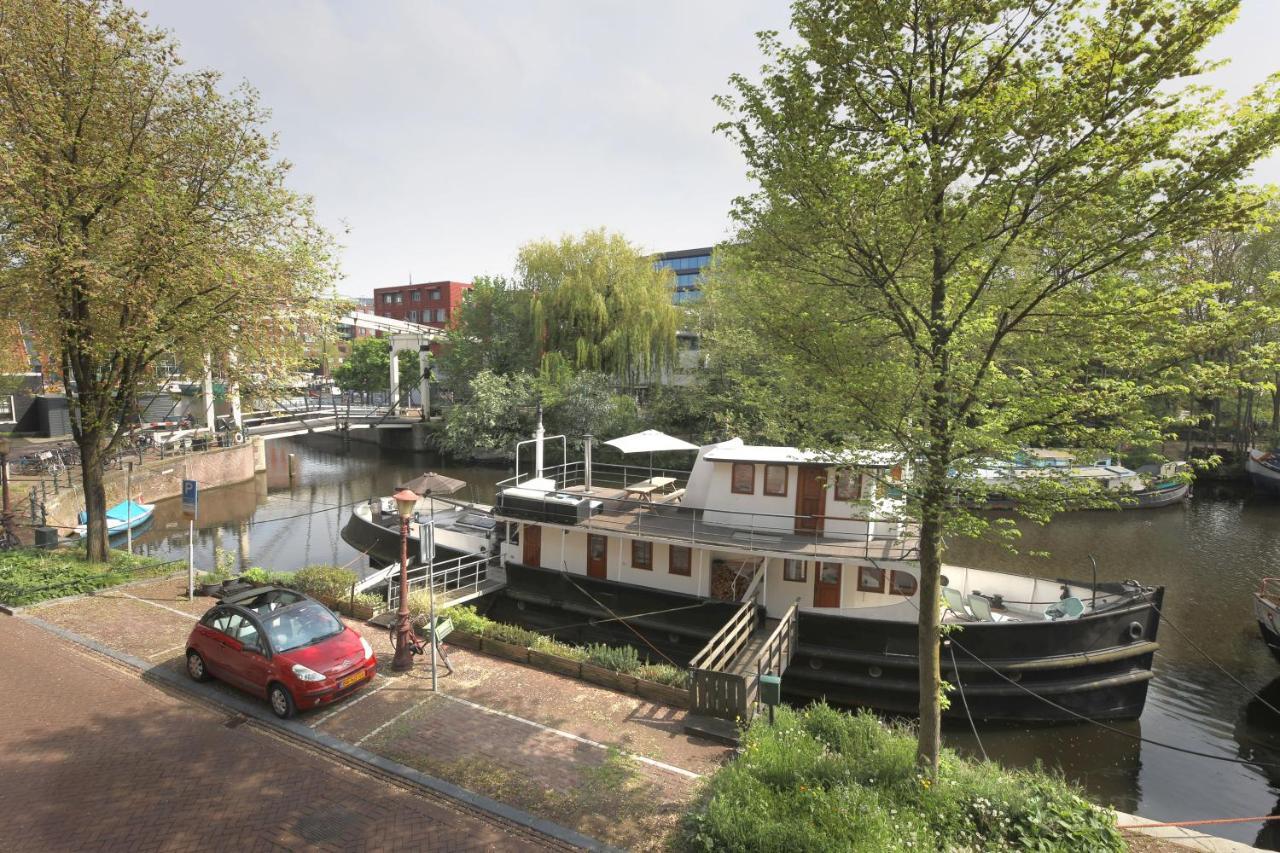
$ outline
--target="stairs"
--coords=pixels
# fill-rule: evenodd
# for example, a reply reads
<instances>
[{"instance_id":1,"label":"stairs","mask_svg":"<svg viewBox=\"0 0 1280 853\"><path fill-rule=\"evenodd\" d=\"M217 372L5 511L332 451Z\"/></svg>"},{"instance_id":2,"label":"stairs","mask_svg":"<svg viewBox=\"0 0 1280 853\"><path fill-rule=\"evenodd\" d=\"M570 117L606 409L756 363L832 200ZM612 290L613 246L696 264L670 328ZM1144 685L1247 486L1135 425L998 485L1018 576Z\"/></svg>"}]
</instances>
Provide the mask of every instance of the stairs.
<instances>
[{"instance_id":1,"label":"stairs","mask_svg":"<svg viewBox=\"0 0 1280 853\"><path fill-rule=\"evenodd\" d=\"M780 623L779 619L769 618L764 620L753 632L747 642L723 671L738 675L747 676L755 676L757 662L769 638Z\"/></svg>"}]
</instances>

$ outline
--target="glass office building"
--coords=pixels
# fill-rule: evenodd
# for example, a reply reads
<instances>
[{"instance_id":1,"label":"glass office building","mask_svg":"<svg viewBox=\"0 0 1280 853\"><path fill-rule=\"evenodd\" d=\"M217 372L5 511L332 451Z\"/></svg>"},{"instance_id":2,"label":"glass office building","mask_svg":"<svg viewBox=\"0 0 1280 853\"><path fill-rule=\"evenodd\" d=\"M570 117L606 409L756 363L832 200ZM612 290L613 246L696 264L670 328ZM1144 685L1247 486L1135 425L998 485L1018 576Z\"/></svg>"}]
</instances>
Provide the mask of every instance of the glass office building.
<instances>
[{"instance_id":1,"label":"glass office building","mask_svg":"<svg viewBox=\"0 0 1280 853\"><path fill-rule=\"evenodd\" d=\"M655 265L660 268L669 268L675 273L676 281L673 302L678 304L694 300L700 297L701 289L700 284L704 271L711 264L712 247L700 248L661 253L656 256Z\"/></svg>"}]
</instances>

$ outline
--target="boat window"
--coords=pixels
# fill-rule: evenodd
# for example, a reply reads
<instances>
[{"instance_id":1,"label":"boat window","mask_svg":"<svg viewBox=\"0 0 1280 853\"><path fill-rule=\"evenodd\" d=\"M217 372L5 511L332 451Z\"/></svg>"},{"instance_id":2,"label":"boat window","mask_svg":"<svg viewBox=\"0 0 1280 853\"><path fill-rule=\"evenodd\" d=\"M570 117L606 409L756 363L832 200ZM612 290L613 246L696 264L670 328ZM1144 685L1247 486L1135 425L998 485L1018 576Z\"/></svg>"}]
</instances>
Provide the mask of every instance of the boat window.
<instances>
[{"instance_id":1,"label":"boat window","mask_svg":"<svg viewBox=\"0 0 1280 853\"><path fill-rule=\"evenodd\" d=\"M807 579L807 565L805 561L792 559L785 559L783 576L785 581L800 582L805 582Z\"/></svg>"},{"instance_id":2,"label":"boat window","mask_svg":"<svg viewBox=\"0 0 1280 853\"><path fill-rule=\"evenodd\" d=\"M770 496L787 496L787 477L788 469L786 465L776 464L766 464L764 474L764 494Z\"/></svg>"},{"instance_id":3,"label":"boat window","mask_svg":"<svg viewBox=\"0 0 1280 853\"><path fill-rule=\"evenodd\" d=\"M647 541L639 540L632 540L632 567L637 569L652 570L652 543Z\"/></svg>"},{"instance_id":4,"label":"boat window","mask_svg":"<svg viewBox=\"0 0 1280 853\"><path fill-rule=\"evenodd\" d=\"M731 490L733 494L754 494L754 477L755 467L753 463L733 463Z\"/></svg>"},{"instance_id":5,"label":"boat window","mask_svg":"<svg viewBox=\"0 0 1280 853\"><path fill-rule=\"evenodd\" d=\"M851 501L860 500L862 495L861 482L861 472L855 468L850 470L843 470L837 473L835 485L835 496L836 500Z\"/></svg>"},{"instance_id":6,"label":"boat window","mask_svg":"<svg viewBox=\"0 0 1280 853\"><path fill-rule=\"evenodd\" d=\"M907 596L911 596L916 593L918 586L916 578L908 572L897 570L893 570L891 574L890 594Z\"/></svg>"},{"instance_id":7,"label":"boat window","mask_svg":"<svg viewBox=\"0 0 1280 853\"><path fill-rule=\"evenodd\" d=\"M858 591L865 592L885 593L885 570L880 568L869 566L859 566Z\"/></svg>"},{"instance_id":8,"label":"boat window","mask_svg":"<svg viewBox=\"0 0 1280 853\"><path fill-rule=\"evenodd\" d=\"M833 562L824 562L820 564L819 580L822 584L835 585L839 585L841 578L841 564Z\"/></svg>"},{"instance_id":9,"label":"boat window","mask_svg":"<svg viewBox=\"0 0 1280 853\"><path fill-rule=\"evenodd\" d=\"M669 573L673 575L678 575L687 577L691 575L691 549L687 547L671 545L669 552Z\"/></svg>"}]
</instances>

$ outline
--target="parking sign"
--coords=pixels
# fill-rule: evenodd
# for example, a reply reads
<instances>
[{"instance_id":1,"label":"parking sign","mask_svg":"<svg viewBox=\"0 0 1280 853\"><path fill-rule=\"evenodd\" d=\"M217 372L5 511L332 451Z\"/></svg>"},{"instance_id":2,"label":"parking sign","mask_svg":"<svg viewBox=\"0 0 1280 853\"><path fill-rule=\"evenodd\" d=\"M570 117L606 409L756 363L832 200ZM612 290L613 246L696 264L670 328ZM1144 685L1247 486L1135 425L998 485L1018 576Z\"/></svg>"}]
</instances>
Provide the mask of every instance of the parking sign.
<instances>
[{"instance_id":1,"label":"parking sign","mask_svg":"<svg viewBox=\"0 0 1280 853\"><path fill-rule=\"evenodd\" d=\"M195 521L197 514L197 481L188 479L184 479L182 489L182 512L185 519Z\"/></svg>"}]
</instances>

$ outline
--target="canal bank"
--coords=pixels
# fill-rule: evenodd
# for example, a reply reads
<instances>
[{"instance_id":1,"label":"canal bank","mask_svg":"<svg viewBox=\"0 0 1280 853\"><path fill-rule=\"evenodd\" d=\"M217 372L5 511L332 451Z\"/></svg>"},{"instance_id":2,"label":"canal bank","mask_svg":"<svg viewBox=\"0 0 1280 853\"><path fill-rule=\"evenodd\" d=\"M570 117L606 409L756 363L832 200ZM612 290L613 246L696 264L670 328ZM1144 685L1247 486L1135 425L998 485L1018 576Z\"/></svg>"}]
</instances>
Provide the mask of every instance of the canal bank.
<instances>
[{"instance_id":1,"label":"canal bank","mask_svg":"<svg viewBox=\"0 0 1280 853\"><path fill-rule=\"evenodd\" d=\"M1250 491L1202 484L1188 505L1140 512L1086 512L1061 515L1044 528L1022 523L1021 556L989 544L953 541L948 559L1043 576L1089 578L1089 552L1098 558L1100 580L1134 578L1167 586L1164 614L1187 635L1162 627L1151 691L1141 720L1116 726L1120 734L1088 725L979 727L982 745L993 759L1010 766L1032 766L1038 761L1082 785L1093 798L1123 811L1159 821L1263 815L1280 812L1280 723L1197 652L1192 642L1264 698L1280 693L1280 669L1263 646L1251 615L1251 595L1259 579L1280 563L1280 501L1254 496ZM250 563L285 572L312 563L344 564L360 556L337 536L355 503L392 492L400 483L431 469L468 482L459 496L491 503L495 484L510 474L502 468L451 465L434 456L318 437L274 440L267 444L268 470L251 481L203 493L197 535L197 566L212 567L214 547L235 553L244 539ZM156 556L185 557L186 529L176 500L158 504L156 523L136 549ZM1270 823L1215 826L1213 833L1268 849L1280 849ZM967 725L951 725L944 730L945 742L969 755L982 754ZM1176 753L1138 740L1147 737L1241 762L1216 761ZM297 472L289 480L288 454L297 458ZM1050 552L1048 557L1029 556L1040 549Z\"/></svg>"}]
</instances>

